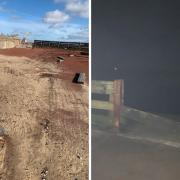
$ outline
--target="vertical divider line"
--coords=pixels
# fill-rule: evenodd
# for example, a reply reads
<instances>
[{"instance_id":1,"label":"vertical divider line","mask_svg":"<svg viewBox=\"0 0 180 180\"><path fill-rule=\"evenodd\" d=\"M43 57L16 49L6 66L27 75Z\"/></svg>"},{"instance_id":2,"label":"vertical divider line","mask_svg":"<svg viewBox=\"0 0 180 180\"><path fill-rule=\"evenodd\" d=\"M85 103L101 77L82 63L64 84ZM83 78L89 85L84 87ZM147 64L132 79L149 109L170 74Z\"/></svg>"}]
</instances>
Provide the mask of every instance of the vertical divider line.
<instances>
[{"instance_id":1,"label":"vertical divider line","mask_svg":"<svg viewBox=\"0 0 180 180\"><path fill-rule=\"evenodd\" d=\"M92 129L91 122L91 102L92 98L91 91L91 82L92 78L91 73L91 66L92 62L91 64L92 59L91 56L92 58L91 53L92 52L91 49L92 47L91 46L92 42L90 41L92 40L91 35L92 29L90 28L92 28L91 24L92 20L91 11L91 0L89 0L89 180L91 180L91 172L92 174L91 167L92 169L91 164L92 164L91 161L92 160L91 155L92 148L90 147L92 147L91 144L91 129L92 131L91 127Z\"/></svg>"}]
</instances>

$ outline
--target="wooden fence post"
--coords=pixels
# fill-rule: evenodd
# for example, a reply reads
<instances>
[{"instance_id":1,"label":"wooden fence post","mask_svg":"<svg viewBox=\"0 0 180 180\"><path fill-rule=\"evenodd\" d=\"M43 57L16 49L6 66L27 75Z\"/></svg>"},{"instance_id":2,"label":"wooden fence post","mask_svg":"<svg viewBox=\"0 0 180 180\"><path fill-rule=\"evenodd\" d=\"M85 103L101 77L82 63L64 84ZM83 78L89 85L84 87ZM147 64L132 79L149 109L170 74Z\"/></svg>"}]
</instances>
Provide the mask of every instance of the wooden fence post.
<instances>
[{"instance_id":1,"label":"wooden fence post","mask_svg":"<svg viewBox=\"0 0 180 180\"><path fill-rule=\"evenodd\" d=\"M124 88L124 84L123 80L115 80L113 83L113 105L114 121L114 126L117 128L121 127L120 126L120 121L122 106L123 102Z\"/></svg>"}]
</instances>

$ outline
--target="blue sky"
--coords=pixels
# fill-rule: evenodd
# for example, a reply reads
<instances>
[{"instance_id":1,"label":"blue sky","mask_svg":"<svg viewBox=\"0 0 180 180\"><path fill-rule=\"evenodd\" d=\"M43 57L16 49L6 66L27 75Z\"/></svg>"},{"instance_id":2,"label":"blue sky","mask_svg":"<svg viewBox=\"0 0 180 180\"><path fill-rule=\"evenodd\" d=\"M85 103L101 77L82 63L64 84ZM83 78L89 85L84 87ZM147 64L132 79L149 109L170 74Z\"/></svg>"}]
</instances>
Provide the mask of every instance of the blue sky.
<instances>
[{"instance_id":1,"label":"blue sky","mask_svg":"<svg viewBox=\"0 0 180 180\"><path fill-rule=\"evenodd\" d=\"M89 4L88 0L26 0L28 1L22 0L0 0L0 33L9 34L19 34L20 38L24 36L24 33L28 34L28 40L40 39L45 40L70 41L77 41L88 42L88 26L89 22L88 17L88 4Z\"/></svg>"}]
</instances>

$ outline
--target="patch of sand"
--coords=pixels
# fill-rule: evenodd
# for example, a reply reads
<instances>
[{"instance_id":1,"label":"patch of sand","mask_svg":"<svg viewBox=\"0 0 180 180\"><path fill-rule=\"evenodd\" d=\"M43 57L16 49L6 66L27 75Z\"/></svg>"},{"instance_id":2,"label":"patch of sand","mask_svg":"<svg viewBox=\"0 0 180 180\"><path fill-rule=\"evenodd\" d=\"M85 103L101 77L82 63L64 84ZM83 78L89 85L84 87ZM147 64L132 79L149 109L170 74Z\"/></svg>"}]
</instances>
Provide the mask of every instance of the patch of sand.
<instances>
[{"instance_id":1,"label":"patch of sand","mask_svg":"<svg viewBox=\"0 0 180 180\"><path fill-rule=\"evenodd\" d=\"M70 80L65 80L60 76L63 75L63 70L55 65L49 62L36 61L25 57L13 57L0 55L0 127L4 128L6 134L8 138L7 152L7 156L4 160L7 168L5 170L2 175L2 179L12 180L38 180L42 178L42 173L44 168L47 169L46 179L49 180L71 180L76 178L79 180L83 180L88 179L88 85L83 85L73 84ZM57 78L51 74L59 74L58 78ZM47 76L43 76L43 74L47 74Z\"/></svg>"}]
</instances>

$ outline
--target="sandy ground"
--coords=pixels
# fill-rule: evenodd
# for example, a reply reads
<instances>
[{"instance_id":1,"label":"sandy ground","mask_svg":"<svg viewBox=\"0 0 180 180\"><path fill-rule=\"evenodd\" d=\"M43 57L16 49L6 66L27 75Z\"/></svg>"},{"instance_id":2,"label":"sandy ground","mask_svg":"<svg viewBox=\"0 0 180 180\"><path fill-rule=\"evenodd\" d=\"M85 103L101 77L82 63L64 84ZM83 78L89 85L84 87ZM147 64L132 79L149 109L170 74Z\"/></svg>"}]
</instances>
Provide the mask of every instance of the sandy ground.
<instances>
[{"instance_id":1,"label":"sandy ground","mask_svg":"<svg viewBox=\"0 0 180 180\"><path fill-rule=\"evenodd\" d=\"M33 59L40 60L44 62L50 62L54 64L60 68L62 70L64 70L62 74L61 72L61 79L63 78L65 79L72 80L73 77L75 72L84 72L86 75L86 81L88 82L89 73L88 72L89 68L88 63L88 56L80 55L80 52L78 51L67 50L51 49L47 49L37 48L33 49L27 48L28 49L19 48L16 48L12 49L5 49L1 50L0 48L0 54L5 55L11 56L26 57ZM57 56L61 56L65 58L65 60L64 62L60 64L56 63L56 58Z\"/></svg>"},{"instance_id":2,"label":"sandy ground","mask_svg":"<svg viewBox=\"0 0 180 180\"><path fill-rule=\"evenodd\" d=\"M75 64L72 69L72 62L67 62L63 64L59 64L49 61L54 59L43 59L43 52L49 53L45 50L34 50L38 52L32 54L33 50L26 50L30 53L21 52L23 50L8 50L6 51L1 51L0 54L12 55L10 56L0 55L0 125L5 131L7 138L6 149L3 164L1 162L1 179L14 180L37 180L45 178L47 180L83 180L88 179L88 84L88 80L84 85L72 84L72 78L75 72L81 68L77 63L81 64L81 60L73 63ZM20 52L26 57L13 57L15 56L22 56L16 52ZM42 58L37 60L40 51ZM33 60L27 57L34 58Z\"/></svg>"}]
</instances>

